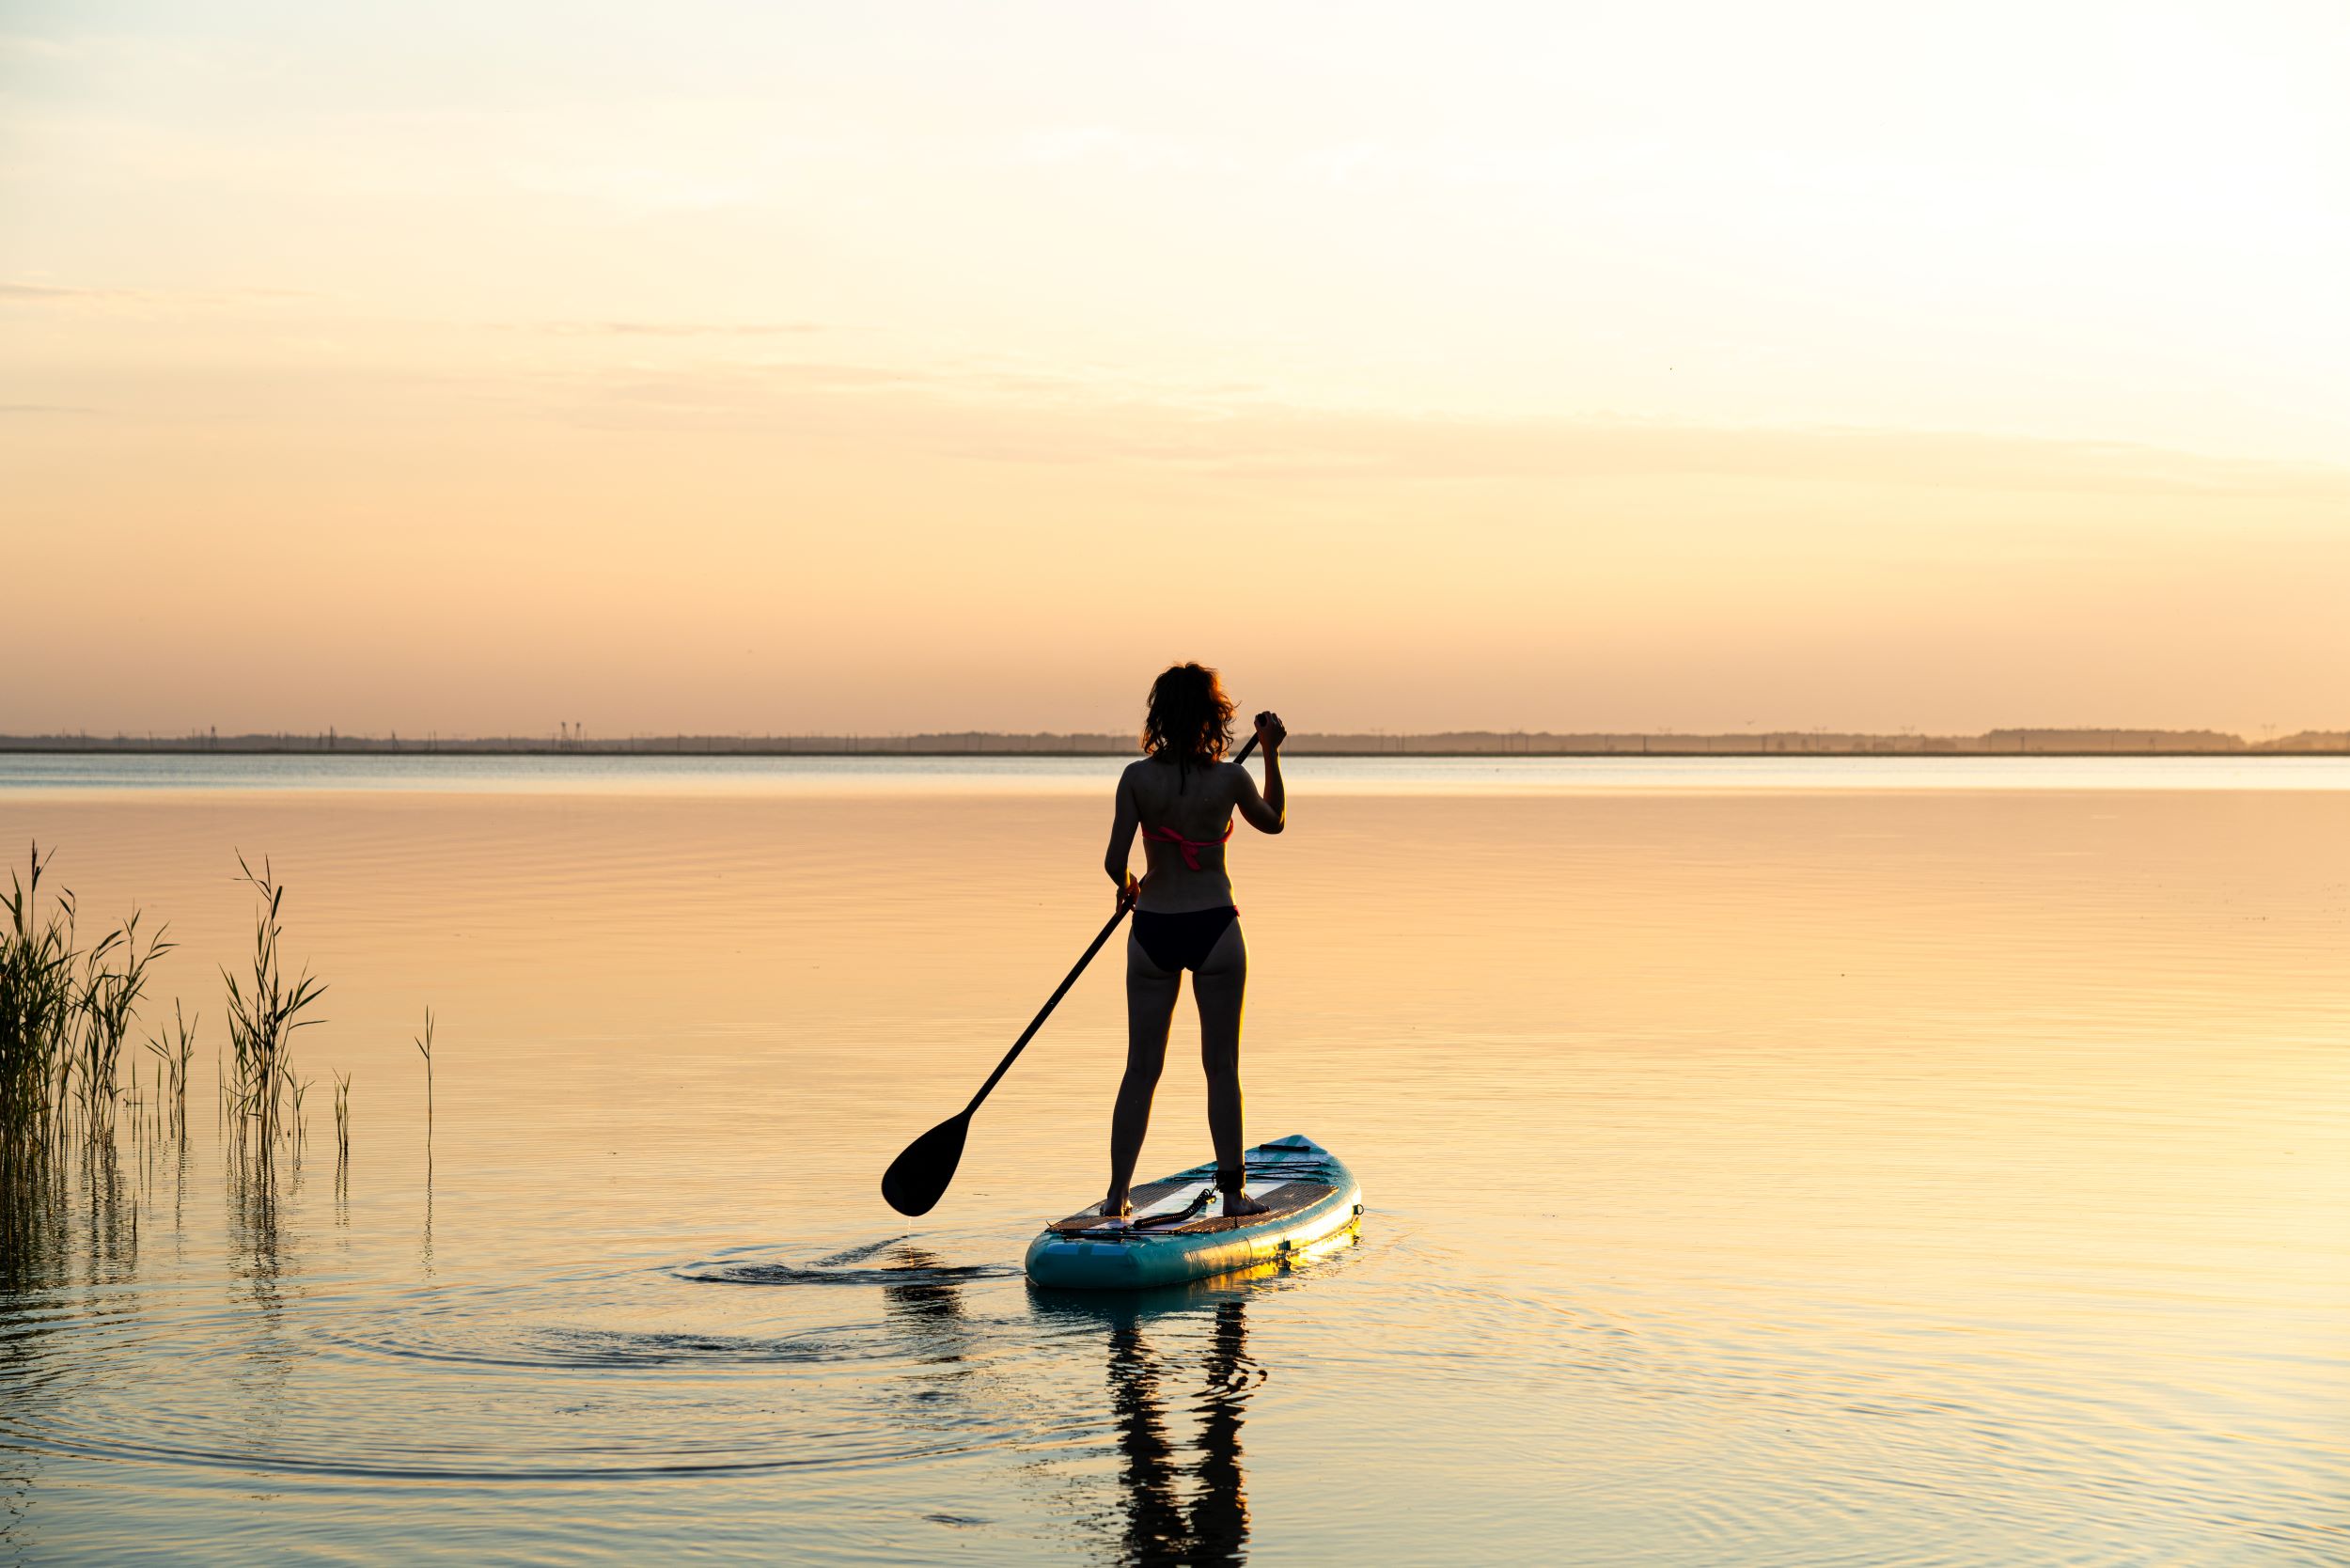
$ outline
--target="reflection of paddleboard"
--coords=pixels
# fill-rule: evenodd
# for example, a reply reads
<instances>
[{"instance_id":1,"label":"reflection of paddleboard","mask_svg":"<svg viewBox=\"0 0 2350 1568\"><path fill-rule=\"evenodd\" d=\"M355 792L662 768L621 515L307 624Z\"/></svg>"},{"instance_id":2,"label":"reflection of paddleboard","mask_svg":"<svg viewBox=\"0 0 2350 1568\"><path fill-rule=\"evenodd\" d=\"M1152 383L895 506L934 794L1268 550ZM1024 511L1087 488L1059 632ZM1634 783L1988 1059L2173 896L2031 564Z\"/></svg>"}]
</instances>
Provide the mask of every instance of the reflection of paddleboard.
<instances>
[{"instance_id":1,"label":"reflection of paddleboard","mask_svg":"<svg viewBox=\"0 0 2350 1568\"><path fill-rule=\"evenodd\" d=\"M1325 1150L1299 1135L1251 1148L1245 1155L1249 1195L1268 1207L1265 1214L1225 1217L1214 1192L1213 1162L1134 1189L1131 1220L1111 1220L1095 1214L1079 1214L1050 1227L1032 1243L1026 1257L1026 1274L1040 1285L1078 1288L1130 1289L1170 1284L1299 1257L1353 1230L1362 1210L1361 1189L1349 1170Z\"/></svg>"}]
</instances>

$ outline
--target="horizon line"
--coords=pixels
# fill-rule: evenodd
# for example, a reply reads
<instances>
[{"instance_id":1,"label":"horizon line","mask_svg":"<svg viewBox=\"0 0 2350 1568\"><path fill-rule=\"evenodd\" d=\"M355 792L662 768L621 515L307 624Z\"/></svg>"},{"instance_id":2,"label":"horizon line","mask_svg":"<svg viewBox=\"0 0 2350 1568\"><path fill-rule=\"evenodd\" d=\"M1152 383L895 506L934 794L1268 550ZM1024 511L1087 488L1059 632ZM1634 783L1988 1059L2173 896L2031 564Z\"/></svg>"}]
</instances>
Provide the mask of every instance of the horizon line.
<instances>
[{"instance_id":1,"label":"horizon line","mask_svg":"<svg viewBox=\"0 0 2350 1568\"><path fill-rule=\"evenodd\" d=\"M1296 756L1698 756L2296 755L2350 753L2350 730L2303 729L2257 741L2214 729L2033 726L1995 728L1972 734L1781 729L1740 731L1459 729L1389 732L1379 730L1297 732L1283 748ZM589 739L582 729L561 724L554 734L346 734L331 727L321 731L259 730L223 735L216 731L0 734L0 754L85 754L687 756L1133 756L1138 748L1135 736L1097 730L1055 731L955 730L771 733L668 731Z\"/></svg>"}]
</instances>

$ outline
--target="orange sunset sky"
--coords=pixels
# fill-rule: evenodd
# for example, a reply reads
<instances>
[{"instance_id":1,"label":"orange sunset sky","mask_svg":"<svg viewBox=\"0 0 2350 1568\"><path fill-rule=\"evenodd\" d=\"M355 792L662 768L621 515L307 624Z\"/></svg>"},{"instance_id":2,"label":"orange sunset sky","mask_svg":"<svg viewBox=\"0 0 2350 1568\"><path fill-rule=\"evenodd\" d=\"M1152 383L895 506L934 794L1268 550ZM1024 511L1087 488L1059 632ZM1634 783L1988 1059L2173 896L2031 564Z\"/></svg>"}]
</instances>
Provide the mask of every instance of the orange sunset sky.
<instances>
[{"instance_id":1,"label":"orange sunset sky","mask_svg":"<svg viewBox=\"0 0 2350 1568\"><path fill-rule=\"evenodd\" d=\"M2350 724L2350 11L2326 3L1459 7L16 3L0 12L0 508L13 635L0 730L246 729L629 733L1125 727L1156 663L1199 656L1300 729L2213 726L2247 732Z\"/></svg>"}]
</instances>

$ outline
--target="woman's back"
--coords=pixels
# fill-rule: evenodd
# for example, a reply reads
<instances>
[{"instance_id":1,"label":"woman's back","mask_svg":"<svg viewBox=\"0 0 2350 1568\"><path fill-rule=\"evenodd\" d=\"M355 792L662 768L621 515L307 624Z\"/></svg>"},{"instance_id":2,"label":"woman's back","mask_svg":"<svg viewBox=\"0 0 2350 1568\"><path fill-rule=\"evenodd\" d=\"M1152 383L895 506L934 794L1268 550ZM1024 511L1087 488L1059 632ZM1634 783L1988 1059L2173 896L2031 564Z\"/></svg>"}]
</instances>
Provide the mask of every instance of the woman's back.
<instances>
[{"instance_id":1,"label":"woman's back","mask_svg":"<svg viewBox=\"0 0 2350 1568\"><path fill-rule=\"evenodd\" d=\"M1121 819L1130 811L1144 842L1148 871L1141 887L1138 908L1170 912L1227 906L1234 902L1223 851L1235 810L1262 831L1279 832L1281 821L1263 799L1246 770L1238 763L1192 761L1180 766L1163 754L1135 761L1123 772L1119 790Z\"/></svg>"}]
</instances>

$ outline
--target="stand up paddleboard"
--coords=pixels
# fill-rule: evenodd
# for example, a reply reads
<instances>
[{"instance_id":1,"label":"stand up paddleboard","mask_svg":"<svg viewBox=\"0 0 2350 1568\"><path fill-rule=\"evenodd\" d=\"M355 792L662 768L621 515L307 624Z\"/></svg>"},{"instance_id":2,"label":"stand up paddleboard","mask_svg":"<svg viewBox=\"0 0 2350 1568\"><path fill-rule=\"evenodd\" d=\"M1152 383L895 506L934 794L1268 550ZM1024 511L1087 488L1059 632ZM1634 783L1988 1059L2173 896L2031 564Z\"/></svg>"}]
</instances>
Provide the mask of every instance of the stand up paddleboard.
<instances>
[{"instance_id":1,"label":"stand up paddleboard","mask_svg":"<svg viewBox=\"0 0 2350 1568\"><path fill-rule=\"evenodd\" d=\"M1133 1189L1131 1218L1120 1219L1081 1213L1050 1226L1030 1245L1024 1263L1029 1278L1042 1286L1083 1289L1134 1289L1167 1285L1296 1258L1354 1230L1363 1210L1360 1187L1349 1170L1327 1151L1302 1136L1292 1136L1246 1150L1245 1160L1248 1195L1268 1207L1264 1214L1228 1217L1220 1213L1213 1161Z\"/></svg>"}]
</instances>

